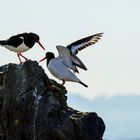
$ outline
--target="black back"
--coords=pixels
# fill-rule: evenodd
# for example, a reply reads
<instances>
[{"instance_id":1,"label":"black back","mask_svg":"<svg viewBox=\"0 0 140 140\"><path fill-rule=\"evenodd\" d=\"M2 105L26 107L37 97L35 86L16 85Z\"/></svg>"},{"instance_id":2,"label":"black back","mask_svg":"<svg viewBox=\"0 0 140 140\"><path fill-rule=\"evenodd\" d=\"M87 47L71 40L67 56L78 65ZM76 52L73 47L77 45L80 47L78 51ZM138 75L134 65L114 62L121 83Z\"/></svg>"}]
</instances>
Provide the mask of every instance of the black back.
<instances>
[{"instance_id":1,"label":"black back","mask_svg":"<svg viewBox=\"0 0 140 140\"><path fill-rule=\"evenodd\" d=\"M18 47L23 41L23 39L18 37L19 36L13 36L11 37L7 40L2 40L0 41L0 45L9 45L14 47Z\"/></svg>"},{"instance_id":2,"label":"black back","mask_svg":"<svg viewBox=\"0 0 140 140\"><path fill-rule=\"evenodd\" d=\"M2 40L0 41L0 45L9 45L14 47L18 47L19 45L23 43L24 40L25 45L29 47L30 48L32 48L33 47L35 43L39 41L39 36L37 34L33 33L21 33L23 34L18 34L11 37L7 40Z\"/></svg>"}]
</instances>

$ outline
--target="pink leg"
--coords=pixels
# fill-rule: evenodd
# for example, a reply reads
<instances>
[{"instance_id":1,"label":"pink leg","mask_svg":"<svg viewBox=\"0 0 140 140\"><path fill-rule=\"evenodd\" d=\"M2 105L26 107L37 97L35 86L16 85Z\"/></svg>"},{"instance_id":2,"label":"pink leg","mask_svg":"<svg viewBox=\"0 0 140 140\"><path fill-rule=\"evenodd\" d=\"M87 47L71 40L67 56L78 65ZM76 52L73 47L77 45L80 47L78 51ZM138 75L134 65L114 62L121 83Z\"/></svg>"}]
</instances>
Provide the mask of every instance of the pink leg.
<instances>
[{"instance_id":1,"label":"pink leg","mask_svg":"<svg viewBox=\"0 0 140 140\"><path fill-rule=\"evenodd\" d=\"M27 62L28 59L20 53L19 55L25 59Z\"/></svg>"},{"instance_id":2,"label":"pink leg","mask_svg":"<svg viewBox=\"0 0 140 140\"><path fill-rule=\"evenodd\" d=\"M21 57L20 59L20 54L17 54L18 58L19 58L20 64L22 64Z\"/></svg>"},{"instance_id":3,"label":"pink leg","mask_svg":"<svg viewBox=\"0 0 140 140\"><path fill-rule=\"evenodd\" d=\"M62 84L60 85L64 85L65 83L64 79L63 81L62 79Z\"/></svg>"}]
</instances>

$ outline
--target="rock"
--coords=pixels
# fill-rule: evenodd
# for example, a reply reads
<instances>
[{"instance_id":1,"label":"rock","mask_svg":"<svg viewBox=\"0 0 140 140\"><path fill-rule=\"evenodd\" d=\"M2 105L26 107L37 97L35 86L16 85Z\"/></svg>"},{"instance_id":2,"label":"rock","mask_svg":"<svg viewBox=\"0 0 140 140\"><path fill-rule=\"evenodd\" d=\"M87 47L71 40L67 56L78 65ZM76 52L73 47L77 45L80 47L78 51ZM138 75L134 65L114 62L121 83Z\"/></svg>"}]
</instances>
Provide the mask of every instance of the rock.
<instances>
[{"instance_id":1,"label":"rock","mask_svg":"<svg viewBox=\"0 0 140 140\"><path fill-rule=\"evenodd\" d=\"M103 134L105 130L105 125L102 119L98 117L96 113L92 112L91 113L85 112L81 112L68 107L67 102L67 91L64 86L62 86L56 82L48 78L41 66L39 66L37 62L30 60L21 65L13 64L4 65L0 67L0 140L102 140Z\"/></svg>"}]
</instances>

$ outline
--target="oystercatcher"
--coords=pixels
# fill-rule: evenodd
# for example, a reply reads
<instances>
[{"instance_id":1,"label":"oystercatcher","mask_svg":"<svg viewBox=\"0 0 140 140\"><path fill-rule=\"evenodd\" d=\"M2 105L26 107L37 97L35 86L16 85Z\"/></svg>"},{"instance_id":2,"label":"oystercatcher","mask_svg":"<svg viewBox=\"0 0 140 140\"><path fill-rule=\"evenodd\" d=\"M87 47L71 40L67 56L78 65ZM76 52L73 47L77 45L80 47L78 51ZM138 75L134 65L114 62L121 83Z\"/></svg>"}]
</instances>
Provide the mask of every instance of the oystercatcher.
<instances>
[{"instance_id":1,"label":"oystercatcher","mask_svg":"<svg viewBox=\"0 0 140 140\"><path fill-rule=\"evenodd\" d=\"M47 59L47 65L48 69L52 75L60 80L64 81L63 82L62 85L66 84L65 83L65 81L70 81L79 83L86 87L89 87L81 81L75 74L70 71L68 66L63 63L63 58L59 56L57 57L56 58L52 52L47 52L45 58L42 58L44 59L42 60ZM67 54L70 55L70 54L71 53Z\"/></svg>"},{"instance_id":2,"label":"oystercatcher","mask_svg":"<svg viewBox=\"0 0 140 140\"><path fill-rule=\"evenodd\" d=\"M39 40L40 40L39 36L37 34L33 33L20 33L22 34L18 34L13 36L6 40L0 40L0 45L3 46L9 50L12 51L16 52L19 59L20 63L22 63L20 56L24 58L25 60L29 60L28 59L20 53L27 51L33 47L35 43L38 43L42 49L44 49L45 51L45 49L42 44L41 44Z\"/></svg>"},{"instance_id":3,"label":"oystercatcher","mask_svg":"<svg viewBox=\"0 0 140 140\"><path fill-rule=\"evenodd\" d=\"M92 35L76 41L65 47L58 45L60 46L56 46L57 49L59 54L59 57L63 58L63 63L68 67L70 67L68 68L74 71L72 72L76 72L79 73L77 67L81 68L82 69L87 70L86 66L84 64L76 55L77 55L79 51L83 50L83 49L88 47L89 46L94 44L102 37L103 33L98 33L93 35ZM45 58L39 61L39 62L43 61Z\"/></svg>"}]
</instances>

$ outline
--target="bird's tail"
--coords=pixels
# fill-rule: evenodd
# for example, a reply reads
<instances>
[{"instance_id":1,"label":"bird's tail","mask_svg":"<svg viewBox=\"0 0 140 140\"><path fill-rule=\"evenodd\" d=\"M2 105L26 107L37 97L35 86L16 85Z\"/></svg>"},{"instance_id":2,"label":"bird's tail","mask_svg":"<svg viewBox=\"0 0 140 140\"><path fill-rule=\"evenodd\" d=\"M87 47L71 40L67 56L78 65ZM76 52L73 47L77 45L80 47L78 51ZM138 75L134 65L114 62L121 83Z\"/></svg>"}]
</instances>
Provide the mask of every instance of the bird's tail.
<instances>
[{"instance_id":1,"label":"bird's tail","mask_svg":"<svg viewBox=\"0 0 140 140\"><path fill-rule=\"evenodd\" d=\"M73 72L75 73L79 73L79 72L76 66L74 64L73 67Z\"/></svg>"},{"instance_id":2,"label":"bird's tail","mask_svg":"<svg viewBox=\"0 0 140 140\"><path fill-rule=\"evenodd\" d=\"M89 86L84 83L80 81L79 83L85 87L87 87Z\"/></svg>"},{"instance_id":3,"label":"bird's tail","mask_svg":"<svg viewBox=\"0 0 140 140\"><path fill-rule=\"evenodd\" d=\"M2 41L1 39L0 44L1 46L5 45L5 41Z\"/></svg>"}]
</instances>

